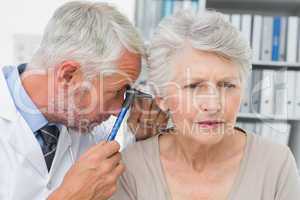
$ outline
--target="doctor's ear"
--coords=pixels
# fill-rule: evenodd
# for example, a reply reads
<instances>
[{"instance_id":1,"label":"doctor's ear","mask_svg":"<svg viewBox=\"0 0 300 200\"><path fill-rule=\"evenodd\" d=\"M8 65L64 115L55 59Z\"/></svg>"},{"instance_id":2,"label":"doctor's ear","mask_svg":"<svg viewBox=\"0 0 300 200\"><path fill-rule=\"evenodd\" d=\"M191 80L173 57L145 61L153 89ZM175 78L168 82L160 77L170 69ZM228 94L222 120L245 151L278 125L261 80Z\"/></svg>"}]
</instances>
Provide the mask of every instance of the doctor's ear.
<instances>
[{"instance_id":1,"label":"doctor's ear","mask_svg":"<svg viewBox=\"0 0 300 200\"><path fill-rule=\"evenodd\" d=\"M57 66L56 71L56 80L57 80L59 84L64 85L62 86L67 87L71 85L75 85L83 80L83 74L81 70L81 66L78 62L72 61L64 61Z\"/></svg>"}]
</instances>

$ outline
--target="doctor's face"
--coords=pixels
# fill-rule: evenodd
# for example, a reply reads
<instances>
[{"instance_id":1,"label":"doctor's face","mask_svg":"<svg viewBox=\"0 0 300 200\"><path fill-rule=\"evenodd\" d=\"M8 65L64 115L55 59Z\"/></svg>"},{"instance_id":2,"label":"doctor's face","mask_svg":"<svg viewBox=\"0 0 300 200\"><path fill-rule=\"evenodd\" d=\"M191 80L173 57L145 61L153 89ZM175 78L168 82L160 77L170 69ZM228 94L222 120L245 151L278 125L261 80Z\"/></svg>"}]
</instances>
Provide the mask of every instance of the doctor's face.
<instances>
[{"instance_id":1,"label":"doctor's face","mask_svg":"<svg viewBox=\"0 0 300 200\"><path fill-rule=\"evenodd\" d=\"M124 100L124 94L128 85L132 85L137 78L140 72L140 66L141 56L126 51L116 63L117 68L103 71L87 84L82 86L83 90L77 94L74 95L74 107L73 117L70 117L68 123L69 127L74 127L72 128L78 129L82 132L89 132L93 127L98 125L109 118L110 115L117 115L119 111Z\"/></svg>"},{"instance_id":2,"label":"doctor's face","mask_svg":"<svg viewBox=\"0 0 300 200\"><path fill-rule=\"evenodd\" d=\"M242 95L242 84L240 80L239 70L239 66L235 63L217 54L196 50L189 46L185 48L177 55L173 57L171 64L174 70L175 75L171 84L167 84L166 89L166 95L163 99L164 106L170 109L176 133L192 138L203 144L214 144L221 140L225 134L233 133L233 129L239 109Z\"/></svg>"}]
</instances>

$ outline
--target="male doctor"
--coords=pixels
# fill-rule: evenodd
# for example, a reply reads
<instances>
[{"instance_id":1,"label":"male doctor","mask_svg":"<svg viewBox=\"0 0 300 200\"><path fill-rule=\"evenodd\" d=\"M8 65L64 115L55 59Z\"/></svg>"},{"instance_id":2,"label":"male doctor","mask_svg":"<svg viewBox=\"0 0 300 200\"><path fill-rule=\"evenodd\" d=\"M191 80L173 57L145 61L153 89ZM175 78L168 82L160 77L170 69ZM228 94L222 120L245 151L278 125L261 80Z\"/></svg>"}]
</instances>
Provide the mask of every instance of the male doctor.
<instances>
[{"instance_id":1,"label":"male doctor","mask_svg":"<svg viewBox=\"0 0 300 200\"><path fill-rule=\"evenodd\" d=\"M96 199L100 200L109 198L116 189L117 178L123 173L124 167L120 162L119 146L117 142L100 142L88 132L95 126L104 121L112 114L117 114L122 103L125 88L136 80L139 74L141 57L143 49L141 40L135 29L126 18L115 9L102 3L85 2L70 2L65 4L56 11L46 27L40 47L28 64L24 64L17 67L4 67L0 72L0 200L69 200L89 200Z\"/></svg>"}]
</instances>

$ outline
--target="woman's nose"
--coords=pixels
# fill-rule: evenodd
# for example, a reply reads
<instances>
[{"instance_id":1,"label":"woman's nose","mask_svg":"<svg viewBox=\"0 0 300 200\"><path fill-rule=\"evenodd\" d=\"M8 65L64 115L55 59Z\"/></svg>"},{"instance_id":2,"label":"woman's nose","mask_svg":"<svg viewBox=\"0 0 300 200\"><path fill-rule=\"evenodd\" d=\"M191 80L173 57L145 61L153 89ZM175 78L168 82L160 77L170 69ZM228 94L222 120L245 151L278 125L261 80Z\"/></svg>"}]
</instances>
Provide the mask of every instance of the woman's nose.
<instances>
[{"instance_id":1,"label":"woman's nose","mask_svg":"<svg viewBox=\"0 0 300 200\"><path fill-rule=\"evenodd\" d=\"M220 112L221 108L221 103L220 98L216 97L210 97L200 103L200 107L201 111L205 112L214 113Z\"/></svg>"},{"instance_id":2,"label":"woman's nose","mask_svg":"<svg viewBox=\"0 0 300 200\"><path fill-rule=\"evenodd\" d=\"M215 113L220 111L222 106L222 103L223 101L221 92L216 89L210 88L208 92L209 93L203 94L200 96L202 97L198 99L198 104L200 107L201 111L206 112Z\"/></svg>"}]
</instances>

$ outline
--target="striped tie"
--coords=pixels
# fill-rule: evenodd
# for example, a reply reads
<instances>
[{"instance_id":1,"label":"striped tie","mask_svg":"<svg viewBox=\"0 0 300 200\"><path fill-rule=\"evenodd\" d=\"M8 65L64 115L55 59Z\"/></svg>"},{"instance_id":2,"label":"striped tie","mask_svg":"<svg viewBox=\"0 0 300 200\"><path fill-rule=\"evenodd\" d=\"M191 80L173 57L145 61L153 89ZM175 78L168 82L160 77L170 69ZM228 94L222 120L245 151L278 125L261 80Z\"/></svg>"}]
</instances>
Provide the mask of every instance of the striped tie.
<instances>
[{"instance_id":1,"label":"striped tie","mask_svg":"<svg viewBox=\"0 0 300 200\"><path fill-rule=\"evenodd\" d=\"M44 145L42 145L42 150L45 160L48 170L49 171L51 167L55 154L59 136L59 130L57 126L53 125L47 125L37 131L35 135L39 135L42 139L44 143Z\"/></svg>"}]
</instances>

